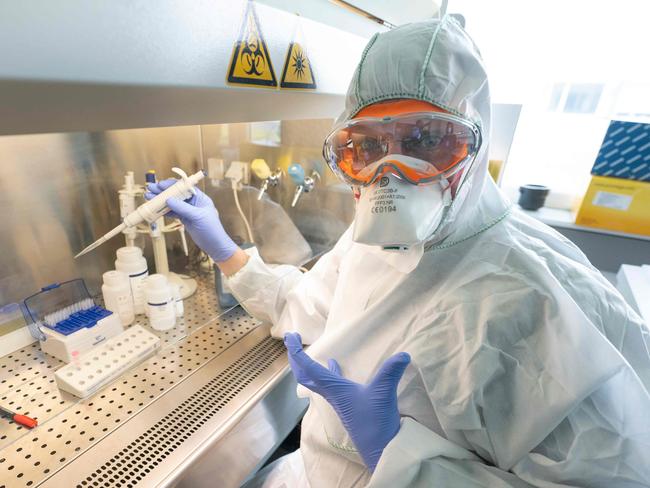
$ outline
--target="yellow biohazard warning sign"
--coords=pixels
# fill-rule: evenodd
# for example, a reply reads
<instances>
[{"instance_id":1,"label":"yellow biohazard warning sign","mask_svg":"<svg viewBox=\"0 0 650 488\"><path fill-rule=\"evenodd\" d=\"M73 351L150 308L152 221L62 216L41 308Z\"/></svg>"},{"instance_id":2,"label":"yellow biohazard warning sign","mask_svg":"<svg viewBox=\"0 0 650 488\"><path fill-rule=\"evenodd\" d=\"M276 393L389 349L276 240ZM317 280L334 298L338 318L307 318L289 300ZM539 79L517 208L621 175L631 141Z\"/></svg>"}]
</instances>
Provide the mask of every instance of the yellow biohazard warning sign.
<instances>
[{"instance_id":1,"label":"yellow biohazard warning sign","mask_svg":"<svg viewBox=\"0 0 650 488\"><path fill-rule=\"evenodd\" d=\"M281 88L296 89L316 89L317 87L313 69L305 50L301 44L294 41L289 46L285 60L283 71L280 84Z\"/></svg>"},{"instance_id":2,"label":"yellow biohazard warning sign","mask_svg":"<svg viewBox=\"0 0 650 488\"><path fill-rule=\"evenodd\" d=\"M233 49L227 80L228 84L277 88L277 82L266 43L263 37L259 22L252 1L248 1L243 21L238 38Z\"/></svg>"}]
</instances>

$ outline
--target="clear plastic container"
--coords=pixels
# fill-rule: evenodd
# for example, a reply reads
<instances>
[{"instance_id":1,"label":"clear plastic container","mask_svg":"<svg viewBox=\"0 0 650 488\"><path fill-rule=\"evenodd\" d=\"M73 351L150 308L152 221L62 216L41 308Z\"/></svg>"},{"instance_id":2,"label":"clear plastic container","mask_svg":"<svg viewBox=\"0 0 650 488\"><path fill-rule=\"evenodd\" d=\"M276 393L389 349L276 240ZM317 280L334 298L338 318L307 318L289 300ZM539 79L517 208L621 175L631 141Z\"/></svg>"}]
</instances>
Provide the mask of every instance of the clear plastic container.
<instances>
[{"instance_id":1,"label":"clear plastic container","mask_svg":"<svg viewBox=\"0 0 650 488\"><path fill-rule=\"evenodd\" d=\"M92 298L83 280L81 279L75 279L65 282L52 284L42 288L39 292L26 298L23 302L23 313L28 324L34 324L48 326L54 328L57 324L48 324L45 318L74 304L81 303ZM61 333L68 334L71 332L61 331ZM43 337L35 337L40 339Z\"/></svg>"},{"instance_id":2,"label":"clear plastic container","mask_svg":"<svg viewBox=\"0 0 650 488\"><path fill-rule=\"evenodd\" d=\"M89 294L83 280L79 279L57 284L49 285L23 301L23 308L26 319L35 338L39 339L42 351L51 355L65 362L73 361L75 357L88 351L110 338L120 334L124 329L118 314L97 305Z\"/></svg>"}]
</instances>

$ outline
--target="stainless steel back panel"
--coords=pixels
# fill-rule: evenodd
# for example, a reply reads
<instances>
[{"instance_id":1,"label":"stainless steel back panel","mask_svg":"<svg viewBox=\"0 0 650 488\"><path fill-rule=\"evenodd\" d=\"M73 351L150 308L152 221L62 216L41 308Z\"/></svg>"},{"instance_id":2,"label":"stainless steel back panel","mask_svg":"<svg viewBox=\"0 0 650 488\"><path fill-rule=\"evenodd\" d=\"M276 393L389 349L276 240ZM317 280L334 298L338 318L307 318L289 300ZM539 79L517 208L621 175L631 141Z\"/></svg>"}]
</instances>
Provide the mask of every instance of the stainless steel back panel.
<instances>
[{"instance_id":1,"label":"stainless steel back panel","mask_svg":"<svg viewBox=\"0 0 650 488\"><path fill-rule=\"evenodd\" d=\"M145 172L151 168L167 178L173 165L178 165L189 172L199 169L199 126L170 128L125 130L93 133L50 134L0 137L0 203L4 224L0 239L0 305L21 300L48 284L80 277L85 278L94 292L98 292L102 273L114 268L115 250L124 245L124 238L118 236L92 253L78 260L73 259L74 254L120 222L117 190L122 186L124 172L134 170L138 182L143 182Z\"/></svg>"},{"instance_id":2,"label":"stainless steel back panel","mask_svg":"<svg viewBox=\"0 0 650 488\"><path fill-rule=\"evenodd\" d=\"M321 144L331 125L331 120L308 120L304 121L283 121L279 126L279 144L268 144L256 138L255 124L231 124L52 134L0 137L0 209L3 215L3 231L0 236L0 306L23 299L48 284L83 277L93 293L99 292L101 273L114 267L116 249L124 245L124 237L118 236L82 258L74 260L74 255L120 222L117 191L122 185L125 171L134 170L137 183L143 183L146 170L154 169L161 178L171 176L171 166L179 166L189 172L204 168L208 157L222 158L226 163L236 160L249 161L257 157L265 158L271 168L284 167L295 161L302 163L308 172L315 168L324 176L312 192L303 196L295 208L289 207L296 185L287 177L269 193L271 200L279 203L317 253L330 247L350 222L354 209L349 190L335 185L336 181L322 161ZM233 202L229 184L219 190L206 180L203 187L216 202L227 230L235 235L243 235L241 219ZM259 238L264 228L270 228L276 224L267 218L263 201L258 203L256 189L262 183L253 176L248 193L241 192L242 205ZM190 262L181 252L179 235L167 233L170 267L176 271L184 271ZM277 235L270 232L262 245L277 250L286 249L295 242L278 242ZM150 241L141 237L151 273L154 268Z\"/></svg>"}]
</instances>

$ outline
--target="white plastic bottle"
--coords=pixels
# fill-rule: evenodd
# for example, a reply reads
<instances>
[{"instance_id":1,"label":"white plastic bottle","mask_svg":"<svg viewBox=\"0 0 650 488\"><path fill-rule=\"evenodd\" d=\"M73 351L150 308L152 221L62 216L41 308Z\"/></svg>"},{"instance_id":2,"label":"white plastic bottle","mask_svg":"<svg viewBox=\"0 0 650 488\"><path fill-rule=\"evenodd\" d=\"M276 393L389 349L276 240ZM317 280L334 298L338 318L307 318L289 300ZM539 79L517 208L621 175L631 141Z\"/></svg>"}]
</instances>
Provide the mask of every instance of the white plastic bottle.
<instances>
[{"instance_id":1,"label":"white plastic bottle","mask_svg":"<svg viewBox=\"0 0 650 488\"><path fill-rule=\"evenodd\" d=\"M149 324L153 329L161 331L168 330L174 327L176 322L176 311L175 302L172 289L166 276L161 274L153 274L147 278L145 285L145 290L146 304L148 311Z\"/></svg>"},{"instance_id":2,"label":"white plastic bottle","mask_svg":"<svg viewBox=\"0 0 650 488\"><path fill-rule=\"evenodd\" d=\"M171 281L170 280L170 285L172 288L172 293L175 303L175 309L176 317L179 318L183 316L184 312L184 308L183 301L181 296L181 292L180 285Z\"/></svg>"},{"instance_id":3,"label":"white plastic bottle","mask_svg":"<svg viewBox=\"0 0 650 488\"><path fill-rule=\"evenodd\" d=\"M138 247L122 247L117 250L117 259L115 263L116 270L126 273L130 279L131 290L133 298L134 308L136 314L142 314L145 310L145 302L143 286L144 286L144 281L148 276L148 271L146 259L142 256L142 250Z\"/></svg>"},{"instance_id":4,"label":"white plastic bottle","mask_svg":"<svg viewBox=\"0 0 650 488\"><path fill-rule=\"evenodd\" d=\"M103 278L102 292L106 309L117 314L123 326L131 325L135 318L135 313L133 299L128 275L120 271L111 270L104 273Z\"/></svg>"}]
</instances>

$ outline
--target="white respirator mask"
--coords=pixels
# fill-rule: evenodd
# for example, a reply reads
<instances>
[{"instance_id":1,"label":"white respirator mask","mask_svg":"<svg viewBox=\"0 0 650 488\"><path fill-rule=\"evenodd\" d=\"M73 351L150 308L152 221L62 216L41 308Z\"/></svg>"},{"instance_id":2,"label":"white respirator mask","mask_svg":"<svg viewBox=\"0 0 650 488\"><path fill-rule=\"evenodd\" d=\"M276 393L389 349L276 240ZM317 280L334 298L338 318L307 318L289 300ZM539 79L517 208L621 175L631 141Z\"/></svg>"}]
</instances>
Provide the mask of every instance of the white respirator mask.
<instances>
[{"instance_id":1,"label":"white respirator mask","mask_svg":"<svg viewBox=\"0 0 650 488\"><path fill-rule=\"evenodd\" d=\"M386 250L405 251L430 239L440 225L452 201L449 183L444 177L436 182L424 185L415 185L396 176L391 172L387 172L371 185L360 187L353 228L353 242L381 247ZM386 161L400 160L408 165L417 165L418 161L408 156L392 154L387 156L375 164L382 164Z\"/></svg>"}]
</instances>

